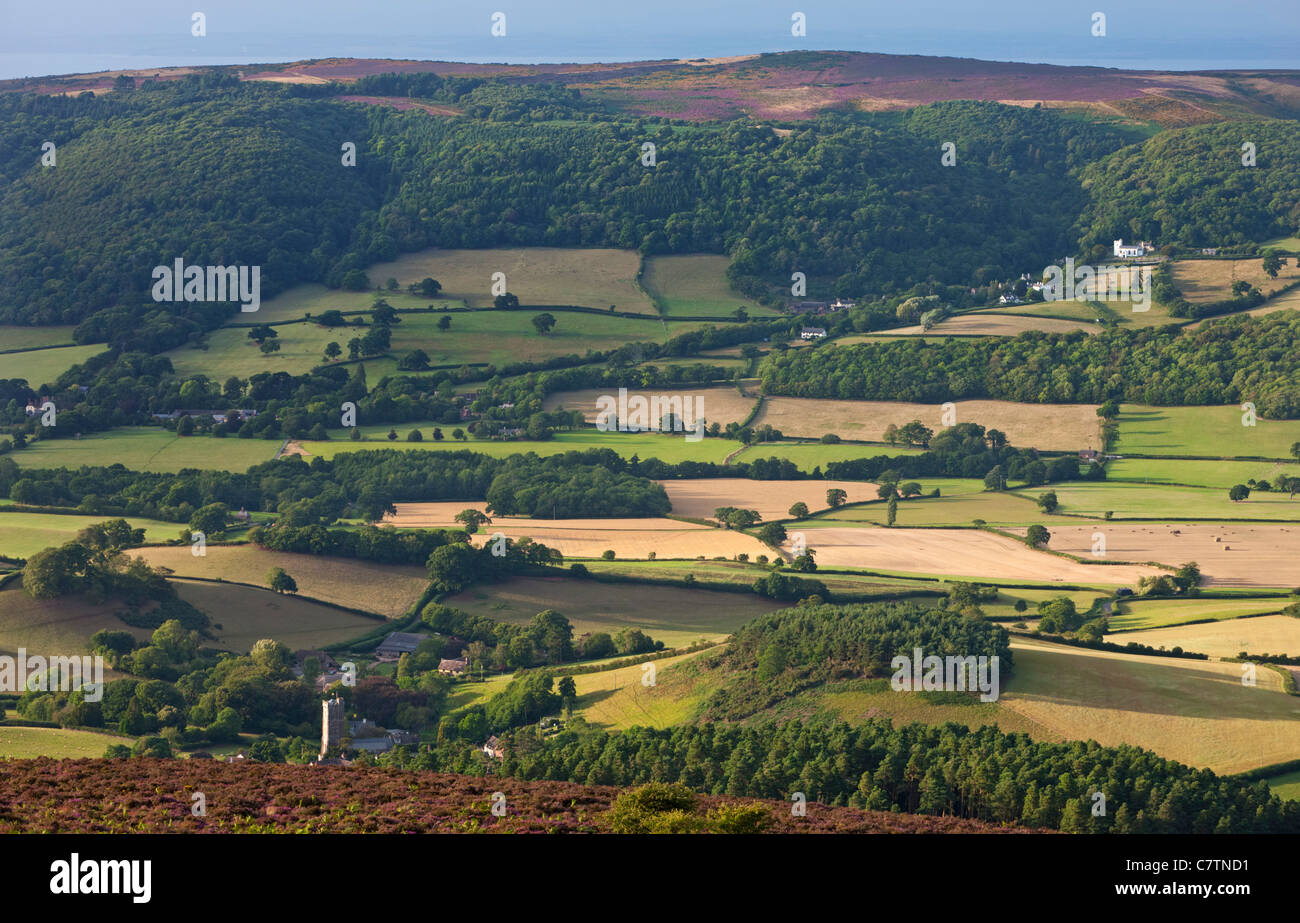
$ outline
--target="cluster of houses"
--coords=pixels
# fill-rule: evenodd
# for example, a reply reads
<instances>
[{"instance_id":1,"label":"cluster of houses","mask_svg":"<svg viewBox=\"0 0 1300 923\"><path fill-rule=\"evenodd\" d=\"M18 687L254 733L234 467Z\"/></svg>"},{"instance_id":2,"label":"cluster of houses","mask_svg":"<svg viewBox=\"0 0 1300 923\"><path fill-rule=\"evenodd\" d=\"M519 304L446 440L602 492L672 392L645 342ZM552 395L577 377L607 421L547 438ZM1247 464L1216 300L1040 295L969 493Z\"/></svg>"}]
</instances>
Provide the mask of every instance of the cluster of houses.
<instances>
[{"instance_id":1,"label":"cluster of houses","mask_svg":"<svg viewBox=\"0 0 1300 923\"><path fill-rule=\"evenodd\" d=\"M177 420L186 416L197 418L206 416L211 418L215 423L221 423L235 421L245 421L257 416L258 411L251 409L217 410L205 409L178 409L168 413L154 413L150 415L156 420Z\"/></svg>"},{"instance_id":2,"label":"cluster of houses","mask_svg":"<svg viewBox=\"0 0 1300 923\"><path fill-rule=\"evenodd\" d=\"M827 336L827 332L825 328L803 326L801 330L800 336L802 340L818 340L823 339Z\"/></svg>"},{"instance_id":3,"label":"cluster of houses","mask_svg":"<svg viewBox=\"0 0 1300 923\"><path fill-rule=\"evenodd\" d=\"M807 314L820 315L833 313L855 307L856 303L852 301L847 301L837 298L834 302L820 301L807 301L795 302L788 305L788 310L794 314Z\"/></svg>"}]
</instances>

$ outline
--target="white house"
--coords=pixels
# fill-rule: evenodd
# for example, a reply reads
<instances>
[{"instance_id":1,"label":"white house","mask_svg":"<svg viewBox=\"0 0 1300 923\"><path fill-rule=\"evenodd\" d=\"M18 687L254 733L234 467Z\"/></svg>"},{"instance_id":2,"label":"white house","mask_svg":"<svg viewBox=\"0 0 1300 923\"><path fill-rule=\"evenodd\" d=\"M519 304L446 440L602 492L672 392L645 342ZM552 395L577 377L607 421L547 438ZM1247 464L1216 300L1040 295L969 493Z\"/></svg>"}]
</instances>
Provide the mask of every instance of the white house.
<instances>
[{"instance_id":1,"label":"white house","mask_svg":"<svg viewBox=\"0 0 1300 923\"><path fill-rule=\"evenodd\" d=\"M1134 245L1125 245L1123 239L1118 239L1113 242L1113 250L1114 256L1121 258L1140 258L1147 252L1154 249L1149 242L1144 242Z\"/></svg>"},{"instance_id":2,"label":"white house","mask_svg":"<svg viewBox=\"0 0 1300 923\"><path fill-rule=\"evenodd\" d=\"M822 339L827 336L825 328L809 327L802 327L801 332L801 339L806 340Z\"/></svg>"}]
</instances>

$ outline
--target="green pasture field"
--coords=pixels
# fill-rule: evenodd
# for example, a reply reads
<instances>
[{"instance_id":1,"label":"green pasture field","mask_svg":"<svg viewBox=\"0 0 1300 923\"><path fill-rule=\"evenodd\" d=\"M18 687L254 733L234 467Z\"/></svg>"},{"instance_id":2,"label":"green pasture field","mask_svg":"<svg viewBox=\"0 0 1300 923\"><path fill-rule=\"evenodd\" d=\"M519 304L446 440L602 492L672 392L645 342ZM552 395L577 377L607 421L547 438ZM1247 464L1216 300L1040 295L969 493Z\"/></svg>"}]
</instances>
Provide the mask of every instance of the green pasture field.
<instances>
[{"instance_id":1,"label":"green pasture field","mask_svg":"<svg viewBox=\"0 0 1300 923\"><path fill-rule=\"evenodd\" d=\"M79 439L65 438L37 441L9 455L21 467L40 468L94 466L104 466L120 463L132 470L171 473L187 468L194 468L243 472L251 466L273 459L282 440L244 439L233 437L190 436L182 437L161 427L122 427L105 432L85 434Z\"/></svg>"},{"instance_id":2,"label":"green pasture field","mask_svg":"<svg viewBox=\"0 0 1300 923\"><path fill-rule=\"evenodd\" d=\"M71 758L102 758L109 746L115 744L132 745L137 738L100 731L66 728L0 727L0 759L24 759L47 757L58 759Z\"/></svg>"},{"instance_id":3,"label":"green pasture field","mask_svg":"<svg viewBox=\"0 0 1300 923\"><path fill-rule=\"evenodd\" d=\"M104 352L106 347L102 345L88 345L45 348L15 353L0 353L0 379L24 379L33 390L42 390L44 385L52 385L63 372L95 355Z\"/></svg>"},{"instance_id":4,"label":"green pasture field","mask_svg":"<svg viewBox=\"0 0 1300 923\"><path fill-rule=\"evenodd\" d=\"M1266 780L1272 793L1286 800L1296 801L1300 799L1300 769L1286 774L1270 778ZM1300 241L1296 245L1300 248Z\"/></svg>"},{"instance_id":5,"label":"green pasture field","mask_svg":"<svg viewBox=\"0 0 1300 923\"><path fill-rule=\"evenodd\" d=\"M308 600L253 587L175 579L174 583L182 599L204 612L219 629L215 629L216 639L208 645L246 654L258 640L269 638L283 642L292 650L311 649L348 641L374 630L380 623L375 620ZM118 627L125 627L118 619Z\"/></svg>"},{"instance_id":6,"label":"green pasture field","mask_svg":"<svg viewBox=\"0 0 1300 923\"><path fill-rule=\"evenodd\" d=\"M606 309L613 303L619 311L658 314L652 302L635 283L641 260L636 251L599 248L519 247L491 249L430 249L402 255L395 261L373 265L366 270L372 285L383 285L394 276L402 287L430 276L442 284L441 298L467 302L472 308L492 305L493 273L501 272L506 274L506 290L518 296L523 305L576 305Z\"/></svg>"},{"instance_id":7,"label":"green pasture field","mask_svg":"<svg viewBox=\"0 0 1300 923\"><path fill-rule=\"evenodd\" d=\"M664 306L667 315L710 316L728 316L742 305L751 317L772 316L778 313L731 289L726 277L726 271L731 261L726 256L710 254L683 255L646 257L641 282L647 292Z\"/></svg>"},{"instance_id":8,"label":"green pasture field","mask_svg":"<svg viewBox=\"0 0 1300 923\"><path fill-rule=\"evenodd\" d=\"M1254 426L1243 425L1244 413L1239 405L1216 406L1162 407L1122 404L1117 420L1119 429L1114 454L1183 455L1213 457L1256 457L1290 459L1290 447L1300 440L1300 420L1268 420L1257 417Z\"/></svg>"},{"instance_id":9,"label":"green pasture field","mask_svg":"<svg viewBox=\"0 0 1300 923\"><path fill-rule=\"evenodd\" d=\"M1109 619L1110 631L1117 632L1161 628L1212 619L1216 621L1279 612L1290 602L1284 598L1212 598L1198 597L1186 599L1127 599L1117 602ZM1115 639L1124 644L1123 637Z\"/></svg>"},{"instance_id":10,"label":"green pasture field","mask_svg":"<svg viewBox=\"0 0 1300 923\"><path fill-rule=\"evenodd\" d=\"M1064 512L1087 516L1099 516L1111 510L1115 519L1137 518L1173 522L1212 519L1228 521L1279 520L1300 521L1300 499L1288 500L1288 494L1252 492L1248 500L1237 502L1229 501L1226 489L1159 485L1128 482L1072 482L1052 485ZM1025 488L1016 492L1035 497L1043 488Z\"/></svg>"},{"instance_id":11,"label":"green pasture field","mask_svg":"<svg viewBox=\"0 0 1300 923\"><path fill-rule=\"evenodd\" d=\"M817 467L824 469L830 462L882 456L898 456L922 454L924 450L919 448L892 447L887 445L865 445L842 443L836 444L780 442L762 442L745 448L731 461L736 462L747 462L774 457L787 459L797 465L799 470L810 473Z\"/></svg>"},{"instance_id":12,"label":"green pasture field","mask_svg":"<svg viewBox=\"0 0 1300 923\"><path fill-rule=\"evenodd\" d=\"M574 627L575 638L590 632L604 631L613 635L625 628L638 628L667 647L683 647L701 639L720 640L761 614L783 608L784 604L753 595L650 585L630 586L626 584L559 578L513 578L503 583L478 586L442 600L445 604L474 614L518 625L526 624L539 612L551 608L566 616Z\"/></svg>"},{"instance_id":13,"label":"green pasture field","mask_svg":"<svg viewBox=\"0 0 1300 923\"><path fill-rule=\"evenodd\" d=\"M0 555L26 558L43 549L72 541L81 529L108 519L125 518L132 527L146 529L146 541L161 541L175 538L185 526L181 523L171 523L134 517L119 517L108 515L69 515L0 511Z\"/></svg>"},{"instance_id":14,"label":"green pasture field","mask_svg":"<svg viewBox=\"0 0 1300 923\"><path fill-rule=\"evenodd\" d=\"M1300 464L1293 463L1143 458L1124 458L1110 461L1107 465L1107 480L1114 482L1134 482L1160 484L1182 484L1226 489L1236 484L1245 484L1250 480L1267 480L1274 484L1279 477L1300 477Z\"/></svg>"},{"instance_id":15,"label":"green pasture field","mask_svg":"<svg viewBox=\"0 0 1300 923\"><path fill-rule=\"evenodd\" d=\"M401 315L401 322L393 326L389 357L365 360L370 380L396 370L396 360L417 348L424 350L431 365L460 365L479 362L501 365L616 348L632 341L665 342L669 337L702 326L697 322L671 322L568 311L553 311L558 323L547 335L540 335L531 323L536 311L522 309L515 311L448 311L452 326L445 332L437 328L440 312ZM165 353L181 378L201 374L220 381L233 374L246 378L258 372L287 371L298 375L325 363L323 352L329 341L339 342L345 359L349 340L364 336L368 328L341 327L327 328L306 321L276 326L281 351L264 356L243 327L225 327L208 334L206 349L184 346Z\"/></svg>"},{"instance_id":16,"label":"green pasture field","mask_svg":"<svg viewBox=\"0 0 1300 923\"><path fill-rule=\"evenodd\" d=\"M665 560L647 561L612 561L594 560L583 563L592 573L604 573L653 579L684 579L689 573L701 584L722 583L749 585L769 572L769 568L757 564L728 561ZM818 571L813 577L824 583L832 594L837 593L880 596L883 600L893 594L923 589L942 590L943 584L934 580L928 580L873 576L864 574ZM614 584L629 589L628 585Z\"/></svg>"},{"instance_id":17,"label":"green pasture field","mask_svg":"<svg viewBox=\"0 0 1300 923\"><path fill-rule=\"evenodd\" d=\"M362 428L368 432L368 442L352 441L339 430L339 439L325 442L305 441L301 443L308 453L330 458L342 453L392 448L420 451L472 451L496 457L533 452L541 456L598 448L613 449L626 459L636 454L643 460L654 457L668 463L690 460L720 462L738 445L734 441L710 438L689 444L683 436L668 436L645 433L600 432L595 430L556 433L552 439L543 441L499 441L470 439L461 443L449 438L456 425L404 423L399 425ZM409 430L419 428L425 440L417 443L405 441ZM431 435L434 425L440 427L447 438L435 443ZM391 443L385 437L390 428L396 429L399 438Z\"/></svg>"},{"instance_id":18,"label":"green pasture field","mask_svg":"<svg viewBox=\"0 0 1300 923\"><path fill-rule=\"evenodd\" d=\"M898 501L896 526L942 526L951 525L970 526L975 519L981 519L991 526L1027 526L1032 523L1053 524L1078 524L1089 521L1081 518L1046 514L1038 510L1035 498L1049 488L1032 489L1020 494L993 491L945 496L941 487L941 496L937 498L915 498ZM820 522L859 522L883 525L887 523L887 504L883 502L845 508L820 514L809 525L815 526Z\"/></svg>"},{"instance_id":19,"label":"green pasture field","mask_svg":"<svg viewBox=\"0 0 1300 923\"><path fill-rule=\"evenodd\" d=\"M0 325L0 350L40 348L73 345L74 341L73 337L74 325L45 326L36 327Z\"/></svg>"}]
</instances>

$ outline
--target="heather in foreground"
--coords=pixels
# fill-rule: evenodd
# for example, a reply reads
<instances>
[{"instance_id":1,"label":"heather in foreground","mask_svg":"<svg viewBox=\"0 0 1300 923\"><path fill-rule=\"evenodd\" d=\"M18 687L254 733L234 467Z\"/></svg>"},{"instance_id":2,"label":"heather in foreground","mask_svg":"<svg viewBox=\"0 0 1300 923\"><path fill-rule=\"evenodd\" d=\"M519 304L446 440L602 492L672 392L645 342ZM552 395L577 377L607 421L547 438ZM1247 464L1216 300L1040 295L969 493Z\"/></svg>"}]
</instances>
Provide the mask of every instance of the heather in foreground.
<instances>
[{"instance_id":1,"label":"heather in foreground","mask_svg":"<svg viewBox=\"0 0 1300 923\"><path fill-rule=\"evenodd\" d=\"M260 763L233 764L203 760L41 759L0 761L0 832L100 833L105 832L407 833L796 832L829 833L978 833L1023 830L956 818L900 814L807 804L805 817L792 816L791 803L690 794L676 786L648 786L631 791L611 787L358 767L310 767ZM493 814L493 802L504 805L504 814Z\"/></svg>"}]
</instances>

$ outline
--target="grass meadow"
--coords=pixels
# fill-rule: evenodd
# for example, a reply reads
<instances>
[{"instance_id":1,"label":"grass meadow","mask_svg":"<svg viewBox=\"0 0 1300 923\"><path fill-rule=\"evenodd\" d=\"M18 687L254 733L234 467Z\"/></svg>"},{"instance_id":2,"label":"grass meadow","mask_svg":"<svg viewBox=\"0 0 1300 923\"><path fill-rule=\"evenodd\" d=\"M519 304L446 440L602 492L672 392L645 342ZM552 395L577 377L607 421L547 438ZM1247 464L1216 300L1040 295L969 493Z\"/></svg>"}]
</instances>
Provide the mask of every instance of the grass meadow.
<instances>
[{"instance_id":1,"label":"grass meadow","mask_svg":"<svg viewBox=\"0 0 1300 923\"><path fill-rule=\"evenodd\" d=\"M1244 413L1239 405L1216 406L1164 407L1124 404L1117 420L1119 428L1114 454L1175 455L1206 456L1216 458L1230 454L1237 457L1290 458L1290 446L1300 441L1300 420L1273 421L1257 417L1254 426L1243 425Z\"/></svg>"},{"instance_id":2,"label":"grass meadow","mask_svg":"<svg viewBox=\"0 0 1300 923\"><path fill-rule=\"evenodd\" d=\"M45 348L14 353L0 353L0 379L25 379L33 390L43 390L43 386L53 384L62 374L73 366L105 351L106 347L102 345L88 345Z\"/></svg>"},{"instance_id":3,"label":"grass meadow","mask_svg":"<svg viewBox=\"0 0 1300 923\"><path fill-rule=\"evenodd\" d=\"M244 439L229 437L220 440L209 436L182 437L161 427L120 427L107 432L87 434L78 439L65 438L37 441L10 455L21 467L40 468L121 465L136 471L172 473L187 468L195 468L243 472L253 465L272 460L282 440Z\"/></svg>"},{"instance_id":4,"label":"grass meadow","mask_svg":"<svg viewBox=\"0 0 1300 923\"><path fill-rule=\"evenodd\" d=\"M742 305L751 317L776 315L776 310L758 304L731 289L725 274L731 260L726 256L710 254L688 254L688 255L654 256L645 258L642 284L646 291L664 307L667 316L728 316Z\"/></svg>"},{"instance_id":5,"label":"grass meadow","mask_svg":"<svg viewBox=\"0 0 1300 923\"><path fill-rule=\"evenodd\" d=\"M182 523L171 523L135 517L119 517L107 515L71 515L0 511L0 555L26 558L43 549L72 541L80 530L92 524L115 518L125 518L133 528L144 528L146 542L174 539L184 527Z\"/></svg>"}]
</instances>

